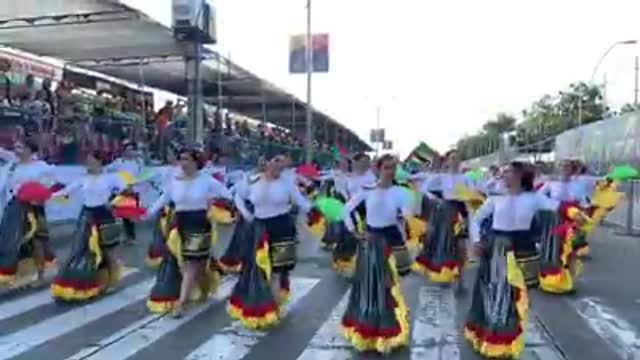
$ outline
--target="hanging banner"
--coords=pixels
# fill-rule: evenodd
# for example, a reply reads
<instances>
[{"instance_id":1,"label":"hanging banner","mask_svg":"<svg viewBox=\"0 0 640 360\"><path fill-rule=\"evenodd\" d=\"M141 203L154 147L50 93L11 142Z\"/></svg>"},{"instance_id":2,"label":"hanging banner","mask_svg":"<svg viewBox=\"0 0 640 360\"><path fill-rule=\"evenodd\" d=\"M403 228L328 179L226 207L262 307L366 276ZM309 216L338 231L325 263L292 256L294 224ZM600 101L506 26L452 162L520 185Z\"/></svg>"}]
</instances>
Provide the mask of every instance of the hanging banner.
<instances>
[{"instance_id":1,"label":"hanging banner","mask_svg":"<svg viewBox=\"0 0 640 360\"><path fill-rule=\"evenodd\" d=\"M312 72L325 73L329 71L329 34L312 34ZM289 62L289 72L295 74L306 73L307 69L306 58L306 34L298 34L290 37Z\"/></svg>"},{"instance_id":2,"label":"hanging banner","mask_svg":"<svg viewBox=\"0 0 640 360\"><path fill-rule=\"evenodd\" d=\"M0 49L0 73L6 72L13 83L22 83L25 77L30 74L39 79L50 79L54 81L60 81L62 78L62 68L60 67L39 59L35 56L28 55L3 49Z\"/></svg>"},{"instance_id":3,"label":"hanging banner","mask_svg":"<svg viewBox=\"0 0 640 360\"><path fill-rule=\"evenodd\" d=\"M370 142L373 143L383 143L385 140L385 129L372 129L370 133Z\"/></svg>"}]
</instances>

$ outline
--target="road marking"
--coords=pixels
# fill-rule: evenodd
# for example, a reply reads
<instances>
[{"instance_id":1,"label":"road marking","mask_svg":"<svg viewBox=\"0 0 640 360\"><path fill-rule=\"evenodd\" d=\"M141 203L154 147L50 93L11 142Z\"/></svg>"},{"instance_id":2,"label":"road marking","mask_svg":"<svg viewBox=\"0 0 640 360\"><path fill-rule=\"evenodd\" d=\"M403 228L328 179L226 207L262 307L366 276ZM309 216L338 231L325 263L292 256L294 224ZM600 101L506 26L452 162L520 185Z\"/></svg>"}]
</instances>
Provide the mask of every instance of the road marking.
<instances>
[{"instance_id":1,"label":"road marking","mask_svg":"<svg viewBox=\"0 0 640 360\"><path fill-rule=\"evenodd\" d=\"M213 336L208 340L187 356L186 360L240 360L248 354L253 346L257 344L267 333L254 331L249 330L243 327L239 321L234 321L231 325L226 327ZM295 309L300 303L301 299L315 287L320 279L306 278L291 278L291 301L285 312L284 316L289 312Z\"/></svg>"},{"instance_id":2,"label":"road marking","mask_svg":"<svg viewBox=\"0 0 640 360\"><path fill-rule=\"evenodd\" d=\"M222 302L229 296L235 284L235 281L225 281L218 290L212 301L196 308L188 312L181 318L177 319L167 316L161 316L155 315L158 321L153 321L152 316L147 317L149 321L139 321L139 324L135 324L103 340L96 346L82 350L67 360L80 359L93 360L104 359L108 360L117 359L126 359L133 356L147 347L165 335L175 330L184 324L190 321L213 306Z\"/></svg>"},{"instance_id":3,"label":"road marking","mask_svg":"<svg viewBox=\"0 0 640 360\"><path fill-rule=\"evenodd\" d=\"M411 359L420 360L418 359L452 360L460 359L460 351L458 339L458 335L459 331L456 325L456 303L452 288L442 288L438 286L421 286L419 293L419 302L418 307L413 325L412 336Z\"/></svg>"},{"instance_id":4,"label":"road marking","mask_svg":"<svg viewBox=\"0 0 640 360\"><path fill-rule=\"evenodd\" d=\"M328 318L313 336L309 344L297 360L349 360L353 358L351 350L353 346L341 335L341 320L348 304L350 291L347 292L338 303Z\"/></svg>"},{"instance_id":5,"label":"road marking","mask_svg":"<svg viewBox=\"0 0 640 360\"><path fill-rule=\"evenodd\" d=\"M25 313L34 309L54 302L54 300L48 287L47 289L38 291L25 297L7 301L6 303L0 304L0 321L13 317L22 313ZM125 268L123 272L123 278L137 272L137 269L129 268Z\"/></svg>"},{"instance_id":6,"label":"road marking","mask_svg":"<svg viewBox=\"0 0 640 360\"><path fill-rule=\"evenodd\" d=\"M105 316L143 299L148 295L154 280L148 280L133 286L126 288L119 292L107 296L94 302L79 306L73 310L41 322L35 325L6 336L0 337L0 360L8 359L26 352L31 349L86 325Z\"/></svg>"},{"instance_id":7,"label":"road marking","mask_svg":"<svg viewBox=\"0 0 640 360\"><path fill-rule=\"evenodd\" d=\"M636 328L621 317L611 308L601 303L601 300L594 298L584 298L573 302L573 304L579 314L592 329L595 332L605 341L609 344L612 349L624 360L633 360L640 359L640 335L637 328Z\"/></svg>"},{"instance_id":8,"label":"road marking","mask_svg":"<svg viewBox=\"0 0 640 360\"><path fill-rule=\"evenodd\" d=\"M539 321L538 317L530 311L529 318L526 326L525 335L525 348L521 356L522 360L565 360L564 356L554 347L552 340L547 333Z\"/></svg>"}]
</instances>

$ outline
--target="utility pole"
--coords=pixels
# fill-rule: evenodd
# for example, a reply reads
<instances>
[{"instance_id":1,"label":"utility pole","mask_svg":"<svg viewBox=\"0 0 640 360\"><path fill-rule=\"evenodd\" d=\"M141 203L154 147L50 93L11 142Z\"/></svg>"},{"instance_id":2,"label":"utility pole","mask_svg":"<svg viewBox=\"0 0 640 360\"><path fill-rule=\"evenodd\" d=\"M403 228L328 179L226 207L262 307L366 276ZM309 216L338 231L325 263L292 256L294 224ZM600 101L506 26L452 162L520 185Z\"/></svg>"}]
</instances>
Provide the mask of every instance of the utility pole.
<instances>
[{"instance_id":1,"label":"utility pole","mask_svg":"<svg viewBox=\"0 0 640 360\"><path fill-rule=\"evenodd\" d=\"M376 109L376 131L380 131L381 117L381 106L377 106ZM379 158L380 147L383 142L384 142L384 138L380 138L376 143L376 158Z\"/></svg>"},{"instance_id":2,"label":"utility pole","mask_svg":"<svg viewBox=\"0 0 640 360\"><path fill-rule=\"evenodd\" d=\"M313 62L312 36L311 29L311 0L307 0L307 4L306 8L307 12L307 25L305 54L306 60L307 90L306 122L306 164L311 164L313 157L313 142L312 119L313 114L312 111L312 84Z\"/></svg>"},{"instance_id":3,"label":"utility pole","mask_svg":"<svg viewBox=\"0 0 640 360\"><path fill-rule=\"evenodd\" d=\"M639 72L640 68L639 61L639 57L635 55L635 77L634 98L634 105L637 109L638 104L639 86Z\"/></svg>"}]
</instances>

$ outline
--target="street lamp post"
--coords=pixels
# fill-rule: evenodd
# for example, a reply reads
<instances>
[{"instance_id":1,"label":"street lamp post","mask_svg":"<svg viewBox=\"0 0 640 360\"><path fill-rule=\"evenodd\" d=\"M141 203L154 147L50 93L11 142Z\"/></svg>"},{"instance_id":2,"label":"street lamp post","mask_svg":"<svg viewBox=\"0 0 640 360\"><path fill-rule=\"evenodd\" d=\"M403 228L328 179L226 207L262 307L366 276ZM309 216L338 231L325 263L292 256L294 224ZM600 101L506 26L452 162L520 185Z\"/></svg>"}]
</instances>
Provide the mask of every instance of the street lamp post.
<instances>
[{"instance_id":1,"label":"street lamp post","mask_svg":"<svg viewBox=\"0 0 640 360\"><path fill-rule=\"evenodd\" d=\"M620 45L634 45L638 43L638 40L627 40L623 41L619 41L612 44L604 53L600 58L592 73L590 82L593 83L596 74L598 70L609 53L615 48Z\"/></svg>"}]
</instances>

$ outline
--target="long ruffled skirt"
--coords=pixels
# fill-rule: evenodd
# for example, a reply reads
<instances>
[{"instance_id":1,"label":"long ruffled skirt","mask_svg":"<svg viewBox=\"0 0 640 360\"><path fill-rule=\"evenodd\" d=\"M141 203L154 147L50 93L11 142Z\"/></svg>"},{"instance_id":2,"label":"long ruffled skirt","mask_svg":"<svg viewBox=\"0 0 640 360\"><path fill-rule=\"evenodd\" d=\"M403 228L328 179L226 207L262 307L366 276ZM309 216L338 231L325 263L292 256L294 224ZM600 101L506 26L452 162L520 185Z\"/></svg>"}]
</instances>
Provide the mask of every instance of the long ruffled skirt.
<instances>
[{"instance_id":1,"label":"long ruffled skirt","mask_svg":"<svg viewBox=\"0 0 640 360\"><path fill-rule=\"evenodd\" d=\"M487 250L481 259L477 277L473 292L473 297L464 330L464 336L478 353L489 358L517 358L524 349L524 331L526 327L528 312L528 302L527 289L522 271L517 262L513 242L520 241L525 232L519 232L512 235L508 233L494 234L489 237L486 246Z\"/></svg>"},{"instance_id":2,"label":"long ruffled skirt","mask_svg":"<svg viewBox=\"0 0 640 360\"><path fill-rule=\"evenodd\" d=\"M423 275L432 281L438 283L454 283L458 278L464 265L464 259L461 259L459 245L460 238L462 235L464 224L464 220L457 206L450 202L437 200L431 200L435 203L430 211L431 215L426 243L422 250L417 257L413 266L413 270L418 273Z\"/></svg>"},{"instance_id":3,"label":"long ruffled skirt","mask_svg":"<svg viewBox=\"0 0 640 360\"><path fill-rule=\"evenodd\" d=\"M351 232L347 230L343 222L340 222L338 226L337 231L341 234L337 241L332 253L333 263L332 265L335 271L339 274L346 277L351 277L355 270L357 248L358 246L358 241ZM356 231L363 236L366 229L365 222L366 211L363 207L359 207L351 214L354 224L356 224Z\"/></svg>"},{"instance_id":4,"label":"long ruffled skirt","mask_svg":"<svg viewBox=\"0 0 640 360\"><path fill-rule=\"evenodd\" d=\"M253 252L244 260L242 271L230 297L228 308L228 312L231 317L238 320L246 327L250 329L264 329L275 325L280 322L281 306L287 302L289 294L289 273L295 265L296 260L295 237L295 225L291 216L287 214L272 218L255 220L251 225ZM279 292L275 293L271 283L275 274L279 274Z\"/></svg>"},{"instance_id":5,"label":"long ruffled skirt","mask_svg":"<svg viewBox=\"0 0 640 360\"><path fill-rule=\"evenodd\" d=\"M169 228L173 221L174 211L171 207L165 207L154 224L151 242L147 250L146 258L146 262L149 267L156 269L159 267L168 250L166 246L166 240L169 233Z\"/></svg>"},{"instance_id":6,"label":"long ruffled skirt","mask_svg":"<svg viewBox=\"0 0 640 360\"><path fill-rule=\"evenodd\" d=\"M0 285L9 285L26 280L35 274L39 266L45 267L55 262L55 257L48 245L48 234L45 214L43 208L22 203L14 198L7 204L0 222ZM45 258L40 260L46 263L38 265L35 256L34 241L39 241L39 245L43 247Z\"/></svg>"},{"instance_id":7,"label":"long ruffled skirt","mask_svg":"<svg viewBox=\"0 0 640 360\"><path fill-rule=\"evenodd\" d=\"M248 222L241 218L240 218L234 228L232 237L225 252L220 258L218 262L219 268L225 273L238 273L242 271L243 261L247 256L247 252L252 252L253 248L249 245L253 244L252 237L251 226Z\"/></svg>"},{"instance_id":8,"label":"long ruffled skirt","mask_svg":"<svg viewBox=\"0 0 640 360\"><path fill-rule=\"evenodd\" d=\"M401 290L399 277L396 267L396 262L385 235L386 231L371 230L367 235L367 240L359 243L356 268L350 293L349 301L345 312L342 318L342 328L344 336L359 351L375 351L383 354L408 345L409 341L409 322L408 309Z\"/></svg>"},{"instance_id":9,"label":"long ruffled skirt","mask_svg":"<svg viewBox=\"0 0 640 360\"><path fill-rule=\"evenodd\" d=\"M178 303L181 294L182 270L185 261L206 261L204 273L200 277L188 297L189 301L203 301L216 291L220 280L220 275L215 266L216 259L210 256L210 249L216 238L214 231L207 217L207 211L194 211L176 212L166 242L167 250L156 275L156 281L147 300L147 308L153 313L166 313L172 311Z\"/></svg>"},{"instance_id":10,"label":"long ruffled skirt","mask_svg":"<svg viewBox=\"0 0 640 360\"><path fill-rule=\"evenodd\" d=\"M108 208L104 207L88 208L84 207L82 211L73 240L71 255L60 269L51 286L52 296L58 300L67 301L84 301L97 297L110 287L114 286L119 281L121 274L120 264L108 264L109 261L117 261L107 257L105 252L115 247L120 243L122 232L122 224L114 218Z\"/></svg>"},{"instance_id":11,"label":"long ruffled skirt","mask_svg":"<svg viewBox=\"0 0 640 360\"><path fill-rule=\"evenodd\" d=\"M541 240L540 259L539 285L541 290L551 293L568 293L574 291L574 281L571 269L573 254L572 242L575 235L574 229L567 223L563 224L560 216L557 212L551 211L541 211L536 216L536 222Z\"/></svg>"}]
</instances>

